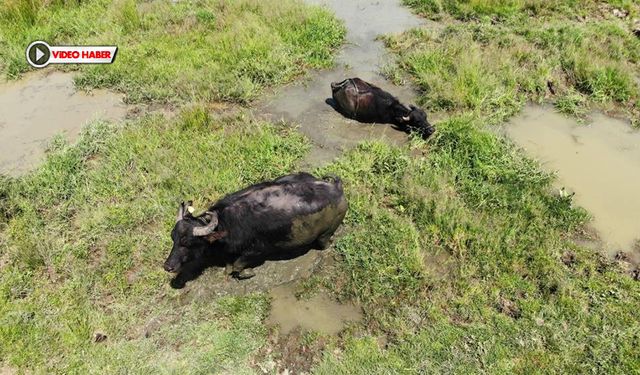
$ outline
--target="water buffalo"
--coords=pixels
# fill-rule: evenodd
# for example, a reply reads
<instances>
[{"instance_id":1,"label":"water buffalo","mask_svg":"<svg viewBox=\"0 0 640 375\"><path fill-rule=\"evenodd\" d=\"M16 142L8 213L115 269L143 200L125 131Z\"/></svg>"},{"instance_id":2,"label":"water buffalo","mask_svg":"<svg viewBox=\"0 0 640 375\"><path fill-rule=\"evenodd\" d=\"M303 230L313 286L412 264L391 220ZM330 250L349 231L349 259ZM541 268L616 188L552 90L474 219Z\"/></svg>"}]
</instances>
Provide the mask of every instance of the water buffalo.
<instances>
[{"instance_id":1,"label":"water buffalo","mask_svg":"<svg viewBox=\"0 0 640 375\"><path fill-rule=\"evenodd\" d=\"M429 137L434 131L434 127L428 122L426 112L412 105L408 108L400 102L396 97L376 86L357 78L351 78L343 81L331 83L332 95L338 109L343 115L362 122L370 122L394 124L406 129L416 132L425 138Z\"/></svg>"},{"instance_id":2,"label":"water buffalo","mask_svg":"<svg viewBox=\"0 0 640 375\"><path fill-rule=\"evenodd\" d=\"M224 251L227 267L227 273L241 279L250 278L256 274L248 267L274 255L290 253L303 249L326 249L329 245L332 236L342 222L348 207L343 191L341 180L337 177L330 177L319 179L308 173L298 173L280 177L274 180L253 185L225 197L214 204L204 213L198 216L192 216L191 202L180 204L172 233L173 247L164 264L164 270L178 273L184 264L203 256L206 251Z\"/></svg>"}]
</instances>

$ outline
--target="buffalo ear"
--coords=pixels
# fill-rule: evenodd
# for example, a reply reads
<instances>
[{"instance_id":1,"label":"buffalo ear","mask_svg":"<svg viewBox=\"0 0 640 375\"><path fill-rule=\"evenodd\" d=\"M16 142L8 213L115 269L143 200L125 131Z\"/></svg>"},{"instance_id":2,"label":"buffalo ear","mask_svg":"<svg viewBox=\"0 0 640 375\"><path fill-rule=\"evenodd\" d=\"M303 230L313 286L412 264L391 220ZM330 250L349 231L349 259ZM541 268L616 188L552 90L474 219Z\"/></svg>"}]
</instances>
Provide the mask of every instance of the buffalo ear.
<instances>
[{"instance_id":1,"label":"buffalo ear","mask_svg":"<svg viewBox=\"0 0 640 375\"><path fill-rule=\"evenodd\" d=\"M418 109L416 106L412 105L409 106L411 110L415 110Z\"/></svg>"},{"instance_id":2,"label":"buffalo ear","mask_svg":"<svg viewBox=\"0 0 640 375\"><path fill-rule=\"evenodd\" d=\"M204 237L209 243L212 243L226 236L227 232L225 231L216 231Z\"/></svg>"}]
</instances>

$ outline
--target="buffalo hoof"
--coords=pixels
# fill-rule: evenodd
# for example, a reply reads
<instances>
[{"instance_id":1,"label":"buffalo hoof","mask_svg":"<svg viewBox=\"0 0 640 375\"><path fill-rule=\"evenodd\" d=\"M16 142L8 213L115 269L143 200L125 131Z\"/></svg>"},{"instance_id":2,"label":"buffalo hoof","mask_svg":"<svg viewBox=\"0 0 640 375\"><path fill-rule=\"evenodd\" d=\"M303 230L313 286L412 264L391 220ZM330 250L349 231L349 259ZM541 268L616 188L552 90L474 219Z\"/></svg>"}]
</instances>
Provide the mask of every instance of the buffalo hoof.
<instances>
[{"instance_id":1,"label":"buffalo hoof","mask_svg":"<svg viewBox=\"0 0 640 375\"><path fill-rule=\"evenodd\" d=\"M232 275L234 271L233 269L233 265L231 263L227 263L225 269L225 274L228 275Z\"/></svg>"},{"instance_id":2,"label":"buffalo hoof","mask_svg":"<svg viewBox=\"0 0 640 375\"><path fill-rule=\"evenodd\" d=\"M255 276L255 272L251 269L249 268L245 268L237 274L237 278L241 280L243 280L251 278Z\"/></svg>"}]
</instances>

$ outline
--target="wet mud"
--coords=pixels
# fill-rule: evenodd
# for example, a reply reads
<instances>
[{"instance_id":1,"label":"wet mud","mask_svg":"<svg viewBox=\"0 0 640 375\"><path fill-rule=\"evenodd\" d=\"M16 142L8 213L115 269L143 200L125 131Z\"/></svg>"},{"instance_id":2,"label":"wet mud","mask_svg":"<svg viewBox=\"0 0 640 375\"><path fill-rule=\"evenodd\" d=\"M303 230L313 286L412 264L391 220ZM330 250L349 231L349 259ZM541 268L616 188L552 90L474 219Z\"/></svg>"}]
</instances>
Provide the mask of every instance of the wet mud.
<instances>
[{"instance_id":1,"label":"wet mud","mask_svg":"<svg viewBox=\"0 0 640 375\"><path fill-rule=\"evenodd\" d=\"M592 224L610 256L622 251L629 254L634 262L640 262L640 253L635 243L640 237L640 200L637 195L640 190L640 132L631 128L628 123L608 117L599 113L594 113L585 124L579 124L575 120L554 112L553 109L537 106L528 106L522 113L505 126L505 130L509 137L533 157L541 162L546 169L557 172L558 180L558 189L564 187L568 193L575 192L574 202L588 210L593 216Z\"/></svg>"},{"instance_id":2,"label":"wet mud","mask_svg":"<svg viewBox=\"0 0 640 375\"><path fill-rule=\"evenodd\" d=\"M90 93L79 92L74 88L72 73L45 71L28 74L23 80L0 85L0 174L19 175L35 167L43 158L47 143L57 134L62 133L70 142L78 135L83 125L94 119L120 120L125 117L127 110L126 106L122 101L122 96L105 90L95 90Z\"/></svg>"},{"instance_id":3,"label":"wet mud","mask_svg":"<svg viewBox=\"0 0 640 375\"><path fill-rule=\"evenodd\" d=\"M338 334L348 322L359 322L362 318L361 308L353 304L340 304L324 293L318 293L308 299L298 299L295 295L295 284L287 284L272 289L269 294L272 299L270 313L266 324L279 326L279 334L287 334L296 329L317 332L324 334Z\"/></svg>"},{"instance_id":4,"label":"wet mud","mask_svg":"<svg viewBox=\"0 0 640 375\"><path fill-rule=\"evenodd\" d=\"M388 124L364 124L345 118L330 105L331 94L330 83L357 76L390 92L406 104L414 103L416 94L412 88L395 86L380 74L381 69L392 60L385 50L383 43L377 39L378 35L397 33L422 25L425 21L413 14L397 0L380 1L366 0L345 1L341 0L307 0L308 3L325 7L331 10L344 21L347 28L346 44L337 56L335 69L311 73L306 80L281 89L273 95L256 104L256 112L272 120L282 120L299 126L299 130L315 144L305 163L311 167L320 166L332 160L341 153L365 140L385 140L394 144L401 144L407 141L407 134L394 128Z\"/></svg>"},{"instance_id":5,"label":"wet mud","mask_svg":"<svg viewBox=\"0 0 640 375\"><path fill-rule=\"evenodd\" d=\"M187 280L177 282L175 277L172 286L183 290L182 295L185 303L190 303L191 301L230 295L244 295L257 292L266 292L278 286L309 278L319 267L326 257L330 257L329 249L323 251L317 250L310 250L304 254L289 260L268 260L258 267L254 268L256 275L250 279L240 280L231 277L225 274L225 270L222 264L211 266L195 274Z\"/></svg>"},{"instance_id":6,"label":"wet mud","mask_svg":"<svg viewBox=\"0 0 640 375\"><path fill-rule=\"evenodd\" d=\"M359 322L362 318L362 309L355 303L339 303L324 292L318 292L308 299L298 299L295 292L301 281L321 272L329 272L326 266L331 264L332 256L331 249L326 250L310 250L304 254L287 260L268 260L258 267L254 268L256 275L250 279L238 280L226 275L223 264L214 263L184 279L177 282L181 278L181 274L172 280L172 286L181 290L179 298L181 304L187 305L196 301L209 300L225 296L236 296L254 293L268 293L271 300L271 309L266 324L276 327L279 335L285 335L294 331L307 332L312 331L327 335L337 334L350 322Z\"/></svg>"}]
</instances>

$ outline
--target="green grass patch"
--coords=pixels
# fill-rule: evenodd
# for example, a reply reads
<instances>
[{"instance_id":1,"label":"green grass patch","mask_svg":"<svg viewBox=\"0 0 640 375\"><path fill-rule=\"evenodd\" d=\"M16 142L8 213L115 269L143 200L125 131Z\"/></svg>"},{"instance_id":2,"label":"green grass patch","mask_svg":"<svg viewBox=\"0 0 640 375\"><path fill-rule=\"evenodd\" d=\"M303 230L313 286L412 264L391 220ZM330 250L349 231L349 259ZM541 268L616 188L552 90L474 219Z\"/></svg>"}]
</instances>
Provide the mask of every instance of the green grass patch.
<instances>
[{"instance_id":1,"label":"green grass patch","mask_svg":"<svg viewBox=\"0 0 640 375\"><path fill-rule=\"evenodd\" d=\"M343 260L339 265L344 283L328 280L326 285L345 285L338 293L359 299L364 305L368 329L360 338L348 339L343 350L328 352L318 369L318 373L530 373L536 369L545 373L632 373L639 370L640 356L634 348L640 337L637 311L640 307L640 285L593 251L576 245L570 238L589 220L585 211L572 205L571 199L551 193L552 175L540 172L539 166L523 156L508 142L483 129L478 120L467 115L442 122L429 145L429 153L421 157L412 156L426 147L416 141L412 146L401 149L379 143L365 143L326 169L343 177L351 205L347 220L348 229L335 247ZM567 251L575 254L575 262L566 264L561 259ZM386 337L385 347L379 344L378 337Z\"/></svg>"},{"instance_id":2,"label":"green grass patch","mask_svg":"<svg viewBox=\"0 0 640 375\"><path fill-rule=\"evenodd\" d=\"M488 22L475 22L460 24L450 24L440 31L413 30L399 36L387 38L388 47L399 55L398 65L388 74L396 80L408 74L421 90L420 102L433 112L473 114L485 118L488 123L499 123L517 113L527 101L539 102L552 101L565 114L583 115L591 106L623 113L635 123L640 122L640 108L637 103L640 95L637 73L640 61L640 40L617 21L584 23L556 20L529 19L519 22L496 24Z\"/></svg>"},{"instance_id":3,"label":"green grass patch","mask_svg":"<svg viewBox=\"0 0 640 375\"><path fill-rule=\"evenodd\" d=\"M346 30L332 15L318 7L307 6L296 0L274 1L235 0L230 2L213 0L136 2L131 0L108 1L104 0L72 1L9 0L0 7L0 73L8 78L16 78L29 69L24 56L25 47L34 40L46 40L50 45L59 44L119 45L116 61L111 65L73 67L80 71L75 83L81 88L111 88L126 94L126 100L131 103L146 102L172 103L196 100L246 102L256 97L265 87L289 81L312 68L324 68L333 64L333 53L342 43Z\"/></svg>"},{"instance_id":4,"label":"green grass patch","mask_svg":"<svg viewBox=\"0 0 640 375\"><path fill-rule=\"evenodd\" d=\"M180 293L169 286L169 278L160 265L171 247L170 232L178 202L190 198L201 206L241 187L289 172L306 151L309 145L297 132L271 124L251 121L241 116L215 120L201 108L185 110L176 120L168 121L161 117L146 117L117 128L107 123L94 123L84 131L76 145L55 142L44 165L24 177L2 180L0 191L2 213L0 227L2 270L0 277L0 357L7 365L43 373L88 373L105 372L192 373L247 372L254 352L265 343L267 332L262 322L268 308L268 300L262 295L185 302ZM93 336L97 331L107 335L105 342L93 343Z\"/></svg>"},{"instance_id":5,"label":"green grass patch","mask_svg":"<svg viewBox=\"0 0 640 375\"><path fill-rule=\"evenodd\" d=\"M435 19L440 19L445 15L461 20L468 20L486 18L491 18L495 20L506 20L516 18L522 19L528 17L551 17L559 14L567 17L590 16L603 12L603 16L615 8L633 15L637 14L640 8L633 0L404 0L405 4L413 8L424 16Z\"/></svg>"}]
</instances>

